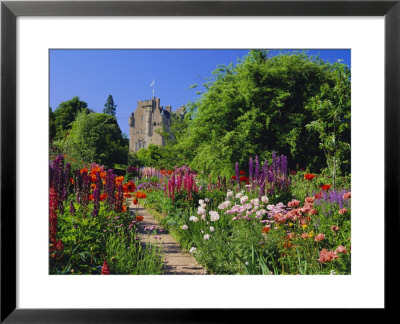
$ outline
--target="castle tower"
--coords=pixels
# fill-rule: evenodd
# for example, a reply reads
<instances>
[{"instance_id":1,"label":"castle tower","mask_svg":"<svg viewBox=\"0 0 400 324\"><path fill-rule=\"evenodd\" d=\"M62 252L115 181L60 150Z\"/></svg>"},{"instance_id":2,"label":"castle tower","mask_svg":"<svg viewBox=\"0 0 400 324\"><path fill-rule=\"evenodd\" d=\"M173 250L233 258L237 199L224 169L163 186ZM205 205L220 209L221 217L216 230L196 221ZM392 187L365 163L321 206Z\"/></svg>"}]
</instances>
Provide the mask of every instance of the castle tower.
<instances>
[{"instance_id":1,"label":"castle tower","mask_svg":"<svg viewBox=\"0 0 400 324\"><path fill-rule=\"evenodd\" d=\"M135 111L129 118L130 133L129 148L129 152L136 152L142 148L147 148L150 144L165 145L164 138L156 131L158 130L162 131L163 129L169 130L170 120L170 112L171 108L170 106L166 109L160 106L160 99L153 97L153 99L149 100L138 101L137 107Z\"/></svg>"}]
</instances>

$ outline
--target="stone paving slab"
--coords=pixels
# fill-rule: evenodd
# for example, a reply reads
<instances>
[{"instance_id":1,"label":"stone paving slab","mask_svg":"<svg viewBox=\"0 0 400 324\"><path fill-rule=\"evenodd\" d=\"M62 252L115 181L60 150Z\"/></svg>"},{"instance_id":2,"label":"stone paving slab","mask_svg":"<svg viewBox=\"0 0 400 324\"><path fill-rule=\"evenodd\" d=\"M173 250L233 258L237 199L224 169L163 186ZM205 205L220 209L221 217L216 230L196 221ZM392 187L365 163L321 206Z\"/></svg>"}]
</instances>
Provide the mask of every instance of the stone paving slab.
<instances>
[{"instance_id":1,"label":"stone paving slab","mask_svg":"<svg viewBox=\"0 0 400 324\"><path fill-rule=\"evenodd\" d=\"M186 275L201 275L206 274L206 270L197 262L191 254L182 250L178 242L169 234L167 230L163 228L143 206L136 207L132 202L129 207L129 211L134 211L145 218L140 222L139 237L142 244L149 242L153 243L157 242L161 243L164 256L164 264L165 274ZM145 227L150 228L154 227L153 233L155 229L155 234L149 234L149 231L145 231Z\"/></svg>"}]
</instances>

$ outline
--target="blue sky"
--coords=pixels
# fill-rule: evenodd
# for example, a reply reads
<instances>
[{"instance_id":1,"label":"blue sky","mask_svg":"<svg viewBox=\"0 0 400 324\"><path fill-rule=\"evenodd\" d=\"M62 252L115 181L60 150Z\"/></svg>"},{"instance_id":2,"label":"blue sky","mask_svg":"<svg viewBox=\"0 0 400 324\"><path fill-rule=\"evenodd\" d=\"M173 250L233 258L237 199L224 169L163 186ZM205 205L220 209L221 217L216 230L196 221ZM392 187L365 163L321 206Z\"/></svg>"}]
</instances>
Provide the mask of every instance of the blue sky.
<instances>
[{"instance_id":1,"label":"blue sky","mask_svg":"<svg viewBox=\"0 0 400 324\"><path fill-rule=\"evenodd\" d=\"M189 89L192 84L200 84L204 82L206 77L210 77L213 70L220 64L236 63L238 59L246 55L249 50L227 50L222 50L50 50L50 105L54 111L61 102L68 100L75 96L86 102L90 108L97 112L102 112L108 95L112 95L117 108L116 116L119 125L123 133L129 134L128 120L129 116L136 108L138 100L151 99L152 95L151 81L155 79L155 96L161 99L161 106L172 105L173 110L196 98L198 89ZM350 50L330 50L316 49L305 51L310 55L318 55L324 60L333 63L340 59L351 68L351 57ZM277 55L281 50L271 50L270 55Z\"/></svg>"}]
</instances>

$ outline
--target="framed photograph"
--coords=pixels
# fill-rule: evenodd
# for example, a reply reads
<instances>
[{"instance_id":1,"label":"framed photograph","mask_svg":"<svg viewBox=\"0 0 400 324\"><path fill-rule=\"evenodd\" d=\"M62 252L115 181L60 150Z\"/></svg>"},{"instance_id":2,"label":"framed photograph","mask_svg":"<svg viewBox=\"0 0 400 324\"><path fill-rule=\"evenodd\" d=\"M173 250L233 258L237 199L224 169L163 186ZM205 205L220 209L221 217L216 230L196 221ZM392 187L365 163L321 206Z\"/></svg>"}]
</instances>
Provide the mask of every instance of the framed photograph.
<instances>
[{"instance_id":1,"label":"framed photograph","mask_svg":"<svg viewBox=\"0 0 400 324\"><path fill-rule=\"evenodd\" d=\"M1 321L7 323L52 322L197 322L232 322L239 311L290 308L355 308L392 309L394 302L388 295L395 290L392 257L396 252L392 240L399 234L397 201L400 197L398 188L400 76L400 1L260 1L1 1ZM122 89L128 94L123 117L115 114L116 105L111 94L100 111L73 97L88 113L82 112L82 124L92 112L100 112L108 128L102 128L101 135L107 133L113 120L123 126L130 139L121 138L133 154L150 144L164 145L164 138L156 129L170 124L168 116L184 116L185 107L172 107L161 99L174 97L175 90L189 73L197 73L215 58L225 65L221 52L236 57L269 55L277 58L269 68L291 63L279 59L281 51L290 55L304 51L334 63L329 68L343 82L315 97L315 101L301 98L315 118L319 118L318 102L328 105L336 101L349 109L335 112L344 135L348 123L348 144L351 149L347 160L352 185L338 196L341 203L351 197L351 243L331 251L320 251L318 263L327 263L346 253L350 261L330 270L310 272L300 266L291 272L290 264L269 270L276 263L251 268L249 261L238 258L239 269L213 269L213 276L163 276L144 270L133 275L124 263L117 266L111 252L101 256L101 261L92 262L96 254L84 251L76 256L90 259L90 266L62 263L62 252L67 243L58 240L52 230L51 208L66 208L53 202L49 182L57 197L71 193L74 198L68 202L69 215L86 208L79 199L95 201L89 209L94 218L100 214L100 192L106 202L109 182L114 186L108 197L118 197L107 205L119 212L130 212L128 205L118 205L119 191L132 204L131 215L136 217L133 223L119 225L134 228L142 219L133 202L143 197L131 195L131 182L117 183L121 174L108 175L101 165L112 163L113 169L127 171L128 162L108 157L109 150L101 155L101 163L87 168L80 166L59 189L53 173L59 172L57 153L60 147L69 147L68 156L63 157L73 165L79 159L89 162L100 159L95 153L84 156L75 149L77 143L60 140L55 148L49 146L49 136L61 138L64 131L88 140L85 134L58 124L51 129L52 111L74 91L72 85L98 93L106 91L96 82L103 72L115 81L115 89ZM278 193L286 178L278 176L286 166L287 156L262 156L266 163L264 181L255 180L261 195L254 206ZM299 224L300 239L318 242L328 238L307 228L306 214L312 217L314 198L330 190L331 185L320 182L320 193L314 189L304 195L309 198L298 215L290 214ZM270 230L287 227L286 248L295 251L290 240L292 222L277 212L263 223L262 236L271 235ZM252 156L248 173L237 165L228 181L233 186L252 187L255 177ZM164 92L158 89L153 71L165 69ZM314 177L311 171L297 169L302 182L309 185ZM243 72L233 67L220 72L224 75L252 72L242 59ZM281 92L274 97L274 105L284 105L290 94ZM314 140L325 152L331 148L322 135ZM186 231L198 218L192 216L177 228ZM299 135L311 128L321 131L321 124L301 125ZM210 243L216 228L210 227L203 239ZM221 174L226 171L218 158L212 162ZM350 222L337 224L349 228L342 237L350 241ZM160 177L168 178L169 166L161 169ZM59 275L64 274L110 274L113 276ZM119 61L111 70L106 70L109 60ZM288 305L287 292L292 291L296 297ZM285 79L284 67L277 78L269 77L276 81ZM208 221L219 220L218 212L212 212ZM342 102L351 98L351 135L350 130L350 107ZM293 198L288 207L294 208L301 203ZM329 227L334 235L340 229L332 223ZM340 215L347 213L346 205L340 205ZM129 74L136 74L137 83L133 84ZM312 78L318 78L325 70L321 68ZM50 207L50 259L49 254L49 203ZM96 73L87 72L90 65L95 66ZM204 309L213 309L212 315L204 313ZM185 174L184 187L191 181ZM267 173L279 180L267 180ZM199 154L198 171L203 163ZM218 174L218 186L224 183ZM276 277L264 274L285 274ZM236 273L253 275L223 275ZM139 90L138 83L146 84ZM200 204L198 217L202 217Z\"/></svg>"}]
</instances>

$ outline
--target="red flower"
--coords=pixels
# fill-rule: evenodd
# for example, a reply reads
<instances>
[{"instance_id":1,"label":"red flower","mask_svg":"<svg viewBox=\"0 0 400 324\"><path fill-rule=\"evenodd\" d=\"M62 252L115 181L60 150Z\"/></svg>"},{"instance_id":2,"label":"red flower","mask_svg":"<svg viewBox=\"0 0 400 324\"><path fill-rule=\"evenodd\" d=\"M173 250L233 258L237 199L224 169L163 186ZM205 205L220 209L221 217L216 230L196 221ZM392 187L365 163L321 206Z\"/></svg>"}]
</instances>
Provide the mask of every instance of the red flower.
<instances>
[{"instance_id":1,"label":"red flower","mask_svg":"<svg viewBox=\"0 0 400 324\"><path fill-rule=\"evenodd\" d=\"M171 170L169 170L168 173L170 175L174 172Z\"/></svg>"},{"instance_id":2,"label":"red flower","mask_svg":"<svg viewBox=\"0 0 400 324\"><path fill-rule=\"evenodd\" d=\"M139 191L135 193L135 197L139 199L140 198L146 198L147 197L145 193L143 192L139 192Z\"/></svg>"},{"instance_id":3,"label":"red flower","mask_svg":"<svg viewBox=\"0 0 400 324\"><path fill-rule=\"evenodd\" d=\"M330 189L331 185L329 184L325 184L321 186L322 190L327 191Z\"/></svg>"},{"instance_id":4,"label":"red flower","mask_svg":"<svg viewBox=\"0 0 400 324\"><path fill-rule=\"evenodd\" d=\"M107 194L105 193L101 194L100 195L100 201L104 201L107 197Z\"/></svg>"},{"instance_id":5,"label":"red flower","mask_svg":"<svg viewBox=\"0 0 400 324\"><path fill-rule=\"evenodd\" d=\"M315 198L317 199L321 199L322 197L322 192L318 192L320 193L315 194Z\"/></svg>"},{"instance_id":6,"label":"red flower","mask_svg":"<svg viewBox=\"0 0 400 324\"><path fill-rule=\"evenodd\" d=\"M240 182L248 182L249 180L249 178L244 176L243 176L239 178Z\"/></svg>"},{"instance_id":7,"label":"red flower","mask_svg":"<svg viewBox=\"0 0 400 324\"><path fill-rule=\"evenodd\" d=\"M240 171L239 174L241 175L245 175L245 172L244 171Z\"/></svg>"},{"instance_id":8,"label":"red flower","mask_svg":"<svg viewBox=\"0 0 400 324\"><path fill-rule=\"evenodd\" d=\"M236 176L232 176L231 178L232 180L236 180Z\"/></svg>"},{"instance_id":9,"label":"red flower","mask_svg":"<svg viewBox=\"0 0 400 324\"><path fill-rule=\"evenodd\" d=\"M138 204L138 201L135 199L133 199L133 204L136 205Z\"/></svg>"},{"instance_id":10,"label":"red flower","mask_svg":"<svg viewBox=\"0 0 400 324\"><path fill-rule=\"evenodd\" d=\"M315 175L311 173L309 174L305 174L304 176L305 180L312 180L315 176Z\"/></svg>"},{"instance_id":11,"label":"red flower","mask_svg":"<svg viewBox=\"0 0 400 324\"><path fill-rule=\"evenodd\" d=\"M297 173L297 171L293 170L291 170L290 173L292 175L296 175Z\"/></svg>"},{"instance_id":12,"label":"red flower","mask_svg":"<svg viewBox=\"0 0 400 324\"><path fill-rule=\"evenodd\" d=\"M73 184L74 184L74 179L72 178L70 178L70 183Z\"/></svg>"},{"instance_id":13,"label":"red flower","mask_svg":"<svg viewBox=\"0 0 400 324\"><path fill-rule=\"evenodd\" d=\"M110 269L109 269L107 261L104 261L103 265L101 269L101 275L109 275L110 273Z\"/></svg>"},{"instance_id":14,"label":"red flower","mask_svg":"<svg viewBox=\"0 0 400 324\"><path fill-rule=\"evenodd\" d=\"M135 219L137 220L135 221L143 221L144 217L140 215L137 215Z\"/></svg>"}]
</instances>

